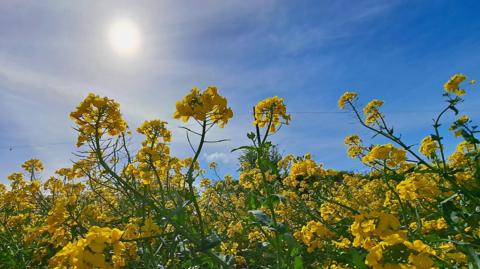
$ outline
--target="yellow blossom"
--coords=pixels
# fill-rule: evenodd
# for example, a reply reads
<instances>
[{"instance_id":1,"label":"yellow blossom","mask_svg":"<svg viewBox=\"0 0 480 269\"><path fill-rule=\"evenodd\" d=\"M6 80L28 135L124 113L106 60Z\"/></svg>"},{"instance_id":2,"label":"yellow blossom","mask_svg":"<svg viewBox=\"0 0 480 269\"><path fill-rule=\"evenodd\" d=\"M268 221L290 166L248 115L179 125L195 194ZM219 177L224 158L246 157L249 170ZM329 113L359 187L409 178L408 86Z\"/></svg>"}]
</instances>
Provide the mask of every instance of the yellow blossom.
<instances>
[{"instance_id":1,"label":"yellow blossom","mask_svg":"<svg viewBox=\"0 0 480 269\"><path fill-rule=\"evenodd\" d=\"M432 136L426 136L421 142L419 152L428 157L432 157L439 148L438 142L435 140L434 140Z\"/></svg>"},{"instance_id":2,"label":"yellow blossom","mask_svg":"<svg viewBox=\"0 0 480 269\"><path fill-rule=\"evenodd\" d=\"M26 171L31 173L38 172L42 171L44 169L41 161L37 159L32 159L23 163L22 166L25 170Z\"/></svg>"},{"instance_id":3,"label":"yellow blossom","mask_svg":"<svg viewBox=\"0 0 480 269\"><path fill-rule=\"evenodd\" d=\"M364 107L363 112L366 118L365 119L365 124L368 125L375 123L383 117L379 110L379 107L383 105L385 101L379 100L372 100Z\"/></svg>"},{"instance_id":4,"label":"yellow blossom","mask_svg":"<svg viewBox=\"0 0 480 269\"><path fill-rule=\"evenodd\" d=\"M113 100L90 93L77 107L74 112L70 113L70 118L74 120L78 127L78 132L79 134L77 142L77 147L81 146L88 140L93 137L99 138L106 133L111 136L118 135L126 130L127 126L121 115L119 108L119 104Z\"/></svg>"},{"instance_id":5,"label":"yellow blossom","mask_svg":"<svg viewBox=\"0 0 480 269\"><path fill-rule=\"evenodd\" d=\"M261 128L266 127L270 126L268 131L272 133L276 131L278 126L284 123L284 124L288 125L291 117L286 111L286 107L282 99L277 96L267 98L261 101L256 105L254 110L255 114L254 116L255 118L253 124L257 125Z\"/></svg>"},{"instance_id":6,"label":"yellow blossom","mask_svg":"<svg viewBox=\"0 0 480 269\"><path fill-rule=\"evenodd\" d=\"M402 164L406 159L406 151L402 149L395 148L392 144L385 144L383 145L375 145L366 155L362 157L362 162L369 164L375 164L375 162L385 163L388 166L393 167Z\"/></svg>"},{"instance_id":7,"label":"yellow blossom","mask_svg":"<svg viewBox=\"0 0 480 269\"><path fill-rule=\"evenodd\" d=\"M344 109L345 107L345 105L348 101L348 103L352 103L358 95L356 92L346 92L339 98L338 102L338 106L340 109Z\"/></svg>"},{"instance_id":8,"label":"yellow blossom","mask_svg":"<svg viewBox=\"0 0 480 269\"><path fill-rule=\"evenodd\" d=\"M466 76L462 74L456 74L450 78L444 85L444 87L445 91L449 93L453 93L456 95L461 96L465 94L465 90L459 88L459 84L465 80L466 78Z\"/></svg>"},{"instance_id":9,"label":"yellow blossom","mask_svg":"<svg viewBox=\"0 0 480 269\"><path fill-rule=\"evenodd\" d=\"M186 122L192 117L199 121L212 121L209 123L217 123L221 129L229 120L233 116L233 112L230 107L228 107L226 98L218 94L218 89L214 86L210 86L201 93L197 87L193 88L190 93L185 96L184 99L176 103L176 110L174 114L174 119L180 119Z\"/></svg>"}]
</instances>

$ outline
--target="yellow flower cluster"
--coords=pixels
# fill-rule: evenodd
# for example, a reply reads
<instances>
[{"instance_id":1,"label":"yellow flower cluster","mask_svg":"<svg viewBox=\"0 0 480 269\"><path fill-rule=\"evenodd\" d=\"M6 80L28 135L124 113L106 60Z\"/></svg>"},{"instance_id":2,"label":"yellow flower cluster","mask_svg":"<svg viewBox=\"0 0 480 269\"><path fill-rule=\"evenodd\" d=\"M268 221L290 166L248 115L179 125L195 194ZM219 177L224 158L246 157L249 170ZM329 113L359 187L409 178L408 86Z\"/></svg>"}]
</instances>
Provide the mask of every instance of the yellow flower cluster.
<instances>
[{"instance_id":1,"label":"yellow flower cluster","mask_svg":"<svg viewBox=\"0 0 480 269\"><path fill-rule=\"evenodd\" d=\"M450 166L458 168L463 167L467 167L471 164L471 160L468 155L471 154L475 153L475 147L474 146L474 145L466 141L462 141L456 146L456 150L448 157L449 163L450 161ZM477 151L479 151L479 149L476 150Z\"/></svg>"},{"instance_id":2,"label":"yellow flower cluster","mask_svg":"<svg viewBox=\"0 0 480 269\"><path fill-rule=\"evenodd\" d=\"M164 143L172 142L171 141L171 133L166 127L166 122L156 119L158 120L153 120L145 121L141 126L137 128L137 132L141 134L145 135L146 139L142 143L143 146L149 145L151 143L157 143L162 139Z\"/></svg>"},{"instance_id":3,"label":"yellow flower cluster","mask_svg":"<svg viewBox=\"0 0 480 269\"><path fill-rule=\"evenodd\" d=\"M344 109L346 103L353 103L353 102L358 95L356 92L345 92L340 98L338 101L338 106L340 109Z\"/></svg>"},{"instance_id":4,"label":"yellow flower cluster","mask_svg":"<svg viewBox=\"0 0 480 269\"><path fill-rule=\"evenodd\" d=\"M77 125L77 130L79 134L77 142L77 147L79 147L92 137L100 137L106 133L111 136L118 135L126 130L127 126L121 115L119 108L119 104L113 100L90 93L77 107L75 111L70 114L71 119L73 119Z\"/></svg>"},{"instance_id":5,"label":"yellow flower cluster","mask_svg":"<svg viewBox=\"0 0 480 269\"><path fill-rule=\"evenodd\" d=\"M218 94L217 88L213 86L210 86L201 93L198 88L193 88L190 93L185 96L183 100L176 103L176 110L174 114L174 119L180 119L186 122L192 117L199 121L205 121L209 120L213 123L218 123L220 128L223 128L226 123L228 123L229 119L233 117L233 111L228 106L226 98Z\"/></svg>"},{"instance_id":6,"label":"yellow flower cluster","mask_svg":"<svg viewBox=\"0 0 480 269\"><path fill-rule=\"evenodd\" d=\"M276 179L275 178L271 173L267 173L263 176L260 170L261 169L256 168L245 171L241 171L243 172L239 175L239 184L246 189L253 190L255 190L260 189L260 185L261 187L263 181L272 182Z\"/></svg>"},{"instance_id":7,"label":"yellow flower cluster","mask_svg":"<svg viewBox=\"0 0 480 269\"><path fill-rule=\"evenodd\" d=\"M273 97L267 98L259 102L255 107L255 119L253 123L254 125L258 125L261 129L266 126L270 129L268 131L272 133L276 131L278 127L282 124L288 125L291 119L291 115L287 114L286 107L283 101L283 98L279 98L277 95Z\"/></svg>"},{"instance_id":8,"label":"yellow flower cluster","mask_svg":"<svg viewBox=\"0 0 480 269\"><path fill-rule=\"evenodd\" d=\"M384 238L391 235L400 233L399 229L400 227L400 223L396 216L387 213L375 211L370 213L357 215L355 217L354 222L350 227L351 232L354 237L353 245L357 247L360 246L368 250L375 246L377 242L375 237Z\"/></svg>"},{"instance_id":9,"label":"yellow flower cluster","mask_svg":"<svg viewBox=\"0 0 480 269\"><path fill-rule=\"evenodd\" d=\"M143 237L150 237L159 234L161 230L159 226L156 224L151 216L150 216L145 219L144 224L140 229L142 238Z\"/></svg>"},{"instance_id":10,"label":"yellow flower cluster","mask_svg":"<svg viewBox=\"0 0 480 269\"><path fill-rule=\"evenodd\" d=\"M103 228L92 226L89 230L85 237L73 242L69 243L53 257L50 260L50 266L55 269L68 268L76 268L80 269L87 268L120 268L126 266L127 245L120 241L123 232L117 229Z\"/></svg>"},{"instance_id":11,"label":"yellow flower cluster","mask_svg":"<svg viewBox=\"0 0 480 269\"><path fill-rule=\"evenodd\" d=\"M233 238L236 234L241 234L241 233L243 230L243 226L241 221L237 221L239 222L232 222L228 225L227 234L227 235L229 238Z\"/></svg>"},{"instance_id":12,"label":"yellow flower cluster","mask_svg":"<svg viewBox=\"0 0 480 269\"><path fill-rule=\"evenodd\" d=\"M444 85L444 88L446 92L456 94L454 95L461 96L465 94L465 90L459 88L460 83L462 83L466 78L467 77L463 74L456 74L450 78Z\"/></svg>"},{"instance_id":13,"label":"yellow flower cluster","mask_svg":"<svg viewBox=\"0 0 480 269\"><path fill-rule=\"evenodd\" d=\"M137 130L138 133L142 134L146 137L142 142L142 147L139 151L137 155L137 160L144 163L151 162L155 162L169 157L170 151L169 147L166 143L171 142L171 133L166 127L166 122L158 120L151 120L149 121L145 121Z\"/></svg>"},{"instance_id":14,"label":"yellow flower cluster","mask_svg":"<svg viewBox=\"0 0 480 269\"><path fill-rule=\"evenodd\" d=\"M294 235L297 239L301 240L307 247L307 251L310 253L317 249L322 249L326 241L325 239L333 237L335 234L319 222L315 221L309 221L306 225L302 227L300 231L297 231Z\"/></svg>"},{"instance_id":15,"label":"yellow flower cluster","mask_svg":"<svg viewBox=\"0 0 480 269\"><path fill-rule=\"evenodd\" d=\"M428 220L422 219L420 223L421 223L421 232L425 234L428 234L434 231L439 231L447 229L448 227L447 223L443 217L441 218L432 220ZM412 222L408 227L416 231L419 227L417 222Z\"/></svg>"},{"instance_id":16,"label":"yellow flower cluster","mask_svg":"<svg viewBox=\"0 0 480 269\"><path fill-rule=\"evenodd\" d=\"M374 165L379 163L382 164L384 163L390 167L394 167L399 165L406 161L406 151L401 149L396 148L391 144L385 144L383 145L375 145L366 155L362 157L362 162Z\"/></svg>"},{"instance_id":17,"label":"yellow flower cluster","mask_svg":"<svg viewBox=\"0 0 480 269\"><path fill-rule=\"evenodd\" d=\"M310 183L315 181L319 179L320 177L325 175L326 173L321 165L319 165L314 161L309 158L305 158L304 160L297 161L293 163L290 169L290 174L283 180L283 184L290 187L297 188L301 191L308 187Z\"/></svg>"},{"instance_id":18,"label":"yellow flower cluster","mask_svg":"<svg viewBox=\"0 0 480 269\"><path fill-rule=\"evenodd\" d=\"M364 148L361 144L362 142L361 138L357 135L349 135L351 136L347 136L344 140L344 143L348 146L347 153L347 154L349 157L354 158L360 157L364 150Z\"/></svg>"},{"instance_id":19,"label":"yellow flower cluster","mask_svg":"<svg viewBox=\"0 0 480 269\"><path fill-rule=\"evenodd\" d=\"M43 170L44 169L43 165L41 161L37 159L32 159L23 163L22 166L23 169L28 172L39 172Z\"/></svg>"},{"instance_id":20,"label":"yellow flower cluster","mask_svg":"<svg viewBox=\"0 0 480 269\"><path fill-rule=\"evenodd\" d=\"M461 136L464 131L462 127L466 127L465 126L470 120L468 116L466 115L462 115L455 121L454 121L449 130L454 132L455 137L457 137Z\"/></svg>"},{"instance_id":21,"label":"yellow flower cluster","mask_svg":"<svg viewBox=\"0 0 480 269\"><path fill-rule=\"evenodd\" d=\"M426 199L428 201L432 201L437 198L440 193L441 193L438 187L438 179L436 179L436 175L432 174L411 173L407 175L406 179L400 182L396 187L396 189L400 197L401 198L406 201L411 201L413 204L417 201L421 201Z\"/></svg>"},{"instance_id":22,"label":"yellow flower cluster","mask_svg":"<svg viewBox=\"0 0 480 269\"><path fill-rule=\"evenodd\" d=\"M426 269L437 268L431 256L436 256L436 252L420 240L415 240L414 242L410 242L397 234L393 234L386 237L379 243L370 249L366 259L365 263L375 269L388 268L407 268Z\"/></svg>"},{"instance_id":23,"label":"yellow flower cluster","mask_svg":"<svg viewBox=\"0 0 480 269\"><path fill-rule=\"evenodd\" d=\"M438 142L435 140L434 140L432 136L426 136L421 142L419 152L428 157L430 157L434 156L436 152L439 148Z\"/></svg>"},{"instance_id":24,"label":"yellow flower cluster","mask_svg":"<svg viewBox=\"0 0 480 269\"><path fill-rule=\"evenodd\" d=\"M378 121L384 116L380 113L379 108L379 107L383 105L385 101L379 100L372 100L364 107L363 112L365 116L365 123L366 125L370 125L374 123L378 123Z\"/></svg>"},{"instance_id":25,"label":"yellow flower cluster","mask_svg":"<svg viewBox=\"0 0 480 269\"><path fill-rule=\"evenodd\" d=\"M139 150L133 162L127 165L123 171L125 176L139 180L143 185L150 185L155 180L157 181L161 178L165 177L168 173L168 169L167 164L173 165L177 162L170 157L170 149L167 143L171 141L171 132L166 127L166 122L156 119L158 120L153 120L145 121L137 130L138 133L142 134L146 137L142 142L142 146Z\"/></svg>"}]
</instances>

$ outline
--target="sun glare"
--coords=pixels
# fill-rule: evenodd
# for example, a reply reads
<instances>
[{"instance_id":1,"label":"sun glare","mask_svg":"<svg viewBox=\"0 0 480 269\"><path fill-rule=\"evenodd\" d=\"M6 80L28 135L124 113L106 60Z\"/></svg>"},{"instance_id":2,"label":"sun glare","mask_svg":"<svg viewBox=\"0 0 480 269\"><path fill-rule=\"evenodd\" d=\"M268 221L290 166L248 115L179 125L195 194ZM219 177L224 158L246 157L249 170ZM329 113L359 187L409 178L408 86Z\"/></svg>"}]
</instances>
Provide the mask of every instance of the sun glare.
<instances>
[{"instance_id":1,"label":"sun glare","mask_svg":"<svg viewBox=\"0 0 480 269\"><path fill-rule=\"evenodd\" d=\"M140 33L136 24L132 21L128 19L118 19L111 24L109 32L109 37L110 43L114 51L123 56L130 56L134 55L138 52L140 44Z\"/></svg>"}]
</instances>

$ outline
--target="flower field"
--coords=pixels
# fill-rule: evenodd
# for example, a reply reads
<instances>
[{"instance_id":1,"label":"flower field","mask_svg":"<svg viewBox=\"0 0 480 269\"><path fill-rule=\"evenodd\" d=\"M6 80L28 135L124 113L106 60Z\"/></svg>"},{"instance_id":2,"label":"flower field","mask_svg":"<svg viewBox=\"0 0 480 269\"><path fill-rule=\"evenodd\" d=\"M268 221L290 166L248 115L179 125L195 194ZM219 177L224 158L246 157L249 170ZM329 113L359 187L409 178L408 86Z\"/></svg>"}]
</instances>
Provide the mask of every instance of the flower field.
<instances>
[{"instance_id":1,"label":"flower field","mask_svg":"<svg viewBox=\"0 0 480 269\"><path fill-rule=\"evenodd\" d=\"M202 90L194 88L178 103L172 118L195 124L196 128L185 128L193 153L191 158L182 159L171 155L169 145L173 138L166 122L159 119L148 120L133 131L122 117L119 104L110 98L89 94L70 115L77 133L77 157L72 166L58 169L54 175L43 175L43 163L37 159L26 160L20 172L12 173L4 185L0 184L0 268L339 268L480 268L480 144L477 127L467 116L460 113L459 105L470 88L477 91L474 80L469 81L464 74L456 74L444 84L445 108L436 115L430 134L420 141L405 141L387 120L382 110L383 100L371 100L363 109L357 106L358 93L346 92L338 101L339 108L350 112L371 135L387 139L390 143L366 145L357 134L345 138L346 154L362 163L369 172L359 173L329 169L311 158L307 152L304 156L280 155L271 139L292 121L283 99L276 96L260 101L252 110L252 130L244 131L251 143L232 150L241 153L238 178L218 176L216 162L202 168L198 162L203 149L213 143L222 143L208 139L210 129L226 127L234 113L215 86ZM461 141L454 152L446 152L443 136L456 136ZM143 141L139 150L133 152L129 146L132 136L141 136ZM457 115L455 122L444 122L446 113ZM440 125L450 127L450 133L440 133ZM219 178L205 178L207 168Z\"/></svg>"}]
</instances>

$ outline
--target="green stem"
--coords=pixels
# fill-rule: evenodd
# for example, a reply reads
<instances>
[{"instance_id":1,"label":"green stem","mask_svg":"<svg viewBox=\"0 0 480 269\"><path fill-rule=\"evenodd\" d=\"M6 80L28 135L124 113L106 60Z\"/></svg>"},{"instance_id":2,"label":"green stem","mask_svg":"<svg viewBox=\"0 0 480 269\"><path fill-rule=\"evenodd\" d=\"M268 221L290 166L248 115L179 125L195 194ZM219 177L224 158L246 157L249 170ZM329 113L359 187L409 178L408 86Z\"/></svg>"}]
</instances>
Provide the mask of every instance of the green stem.
<instances>
[{"instance_id":1,"label":"green stem","mask_svg":"<svg viewBox=\"0 0 480 269\"><path fill-rule=\"evenodd\" d=\"M186 176L190 195L196 211L200 226L200 231L202 239L202 242L205 238L204 229L204 225L200 208L194 191L193 184L194 181L193 176L194 166L199 156L204 144L206 133L206 124L207 126L206 120L204 120L201 125L202 125L202 131L200 141L197 149L193 158Z\"/></svg>"}]
</instances>

